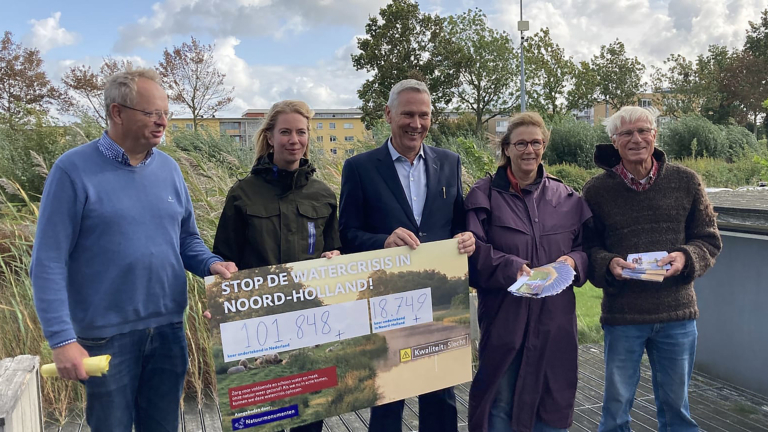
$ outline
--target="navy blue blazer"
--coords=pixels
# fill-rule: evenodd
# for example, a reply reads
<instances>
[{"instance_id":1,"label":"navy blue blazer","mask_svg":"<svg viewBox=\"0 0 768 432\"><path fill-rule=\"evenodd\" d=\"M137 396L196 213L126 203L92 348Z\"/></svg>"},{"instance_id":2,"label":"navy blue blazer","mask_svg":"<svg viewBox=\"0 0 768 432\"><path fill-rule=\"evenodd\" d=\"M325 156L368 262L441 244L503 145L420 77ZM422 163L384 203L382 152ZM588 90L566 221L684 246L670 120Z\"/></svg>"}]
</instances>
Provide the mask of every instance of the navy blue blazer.
<instances>
[{"instance_id":1,"label":"navy blue blazer","mask_svg":"<svg viewBox=\"0 0 768 432\"><path fill-rule=\"evenodd\" d=\"M344 253L354 253L382 249L387 238L400 226L415 234L422 243L448 239L465 230L466 223L461 176L461 164L459 155L448 150L422 145L426 164L427 194L420 225L416 222L402 186L386 142L381 147L355 156L346 160L342 173L339 214L339 232Z\"/></svg>"}]
</instances>

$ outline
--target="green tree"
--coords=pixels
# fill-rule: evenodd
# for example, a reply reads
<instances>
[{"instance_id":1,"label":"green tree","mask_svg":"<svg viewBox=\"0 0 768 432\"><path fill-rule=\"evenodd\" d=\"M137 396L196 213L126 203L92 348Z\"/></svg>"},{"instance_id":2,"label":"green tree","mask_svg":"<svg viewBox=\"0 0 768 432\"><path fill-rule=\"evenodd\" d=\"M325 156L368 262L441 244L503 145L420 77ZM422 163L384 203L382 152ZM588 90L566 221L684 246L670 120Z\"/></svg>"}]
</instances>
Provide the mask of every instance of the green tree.
<instances>
[{"instance_id":1,"label":"green tree","mask_svg":"<svg viewBox=\"0 0 768 432\"><path fill-rule=\"evenodd\" d=\"M720 45L709 45L707 54L701 54L697 57L696 64L699 80L702 103L699 112L707 119L717 124L727 124L733 116L733 106L727 101L728 97L723 90L721 84L725 78L726 70L731 63L732 58L727 47Z\"/></svg>"},{"instance_id":2,"label":"green tree","mask_svg":"<svg viewBox=\"0 0 768 432\"><path fill-rule=\"evenodd\" d=\"M702 97L701 84L698 71L694 62L679 54L672 54L663 62L666 67L665 71L657 67L653 67L654 71L651 75L651 86L654 93L660 94L664 113L675 117L679 117L697 112L702 103Z\"/></svg>"},{"instance_id":3,"label":"green tree","mask_svg":"<svg viewBox=\"0 0 768 432\"><path fill-rule=\"evenodd\" d=\"M631 58L626 55L626 51L623 43L617 39L608 46L602 45L600 52L591 59L591 65L597 76L597 91L598 99L615 109L620 109L621 107L635 104L637 100L637 95L642 89L642 77L646 67L635 57Z\"/></svg>"},{"instance_id":4,"label":"green tree","mask_svg":"<svg viewBox=\"0 0 768 432\"><path fill-rule=\"evenodd\" d=\"M379 17L371 16L365 27L366 36L357 39L357 45L360 53L351 55L352 63L356 70L362 70L374 74L358 89L358 96L362 102L363 122L370 127L376 119L382 119L391 88L398 82L404 79L412 78L424 81L431 91L433 110L449 105L453 97L452 90L458 81L453 74L438 73L439 65L433 54L435 49L445 38L443 20L438 16L421 12L418 3L407 0L394 0L379 11Z\"/></svg>"},{"instance_id":5,"label":"green tree","mask_svg":"<svg viewBox=\"0 0 768 432\"><path fill-rule=\"evenodd\" d=\"M722 81L720 83L722 91L726 97L725 102L735 108L741 115L736 118L743 118L738 124L745 125L748 119L753 121L755 138L757 134L758 117L765 114L766 109L761 105L768 96L768 81L766 73L768 69L768 59L764 59L753 56L750 52L736 50L732 53L730 64L725 68Z\"/></svg>"},{"instance_id":6,"label":"green tree","mask_svg":"<svg viewBox=\"0 0 768 432\"><path fill-rule=\"evenodd\" d=\"M190 43L183 42L181 46L174 46L172 50L165 49L162 58L157 67L157 71L161 76L170 101L184 106L191 114L193 120L194 130L197 130L201 119L214 116L217 112L227 107L233 100L232 94L235 87L229 88L223 85L226 75L218 70L213 55L214 46L202 44L192 36Z\"/></svg>"},{"instance_id":7,"label":"green tree","mask_svg":"<svg viewBox=\"0 0 768 432\"><path fill-rule=\"evenodd\" d=\"M527 88L531 94L530 100L533 107L543 114L550 114L555 117L562 113L565 108L562 102L566 97L566 89L574 82L577 71L577 67L571 56L566 56L564 49L551 40L549 28L543 28L529 39L525 47L526 65L531 66L526 69Z\"/></svg>"},{"instance_id":8,"label":"green tree","mask_svg":"<svg viewBox=\"0 0 768 432\"><path fill-rule=\"evenodd\" d=\"M435 59L440 66L439 76L458 76L459 82L451 91L459 107L474 113L476 133L480 134L483 129L483 125L493 118L511 111L517 100L517 56L508 33L490 28L487 24L487 18L478 8L455 16L449 16L445 21L445 40L435 47Z\"/></svg>"},{"instance_id":9,"label":"green tree","mask_svg":"<svg viewBox=\"0 0 768 432\"><path fill-rule=\"evenodd\" d=\"M598 102L597 88L599 79L596 71L590 63L585 61L581 61L575 71L573 86L568 91L566 95L566 105L568 109L575 109L579 110L591 108Z\"/></svg>"},{"instance_id":10,"label":"green tree","mask_svg":"<svg viewBox=\"0 0 768 432\"><path fill-rule=\"evenodd\" d=\"M744 48L747 51L757 58L768 60L768 9L762 10L760 22L749 22L749 29L745 32L747 33Z\"/></svg>"}]
</instances>

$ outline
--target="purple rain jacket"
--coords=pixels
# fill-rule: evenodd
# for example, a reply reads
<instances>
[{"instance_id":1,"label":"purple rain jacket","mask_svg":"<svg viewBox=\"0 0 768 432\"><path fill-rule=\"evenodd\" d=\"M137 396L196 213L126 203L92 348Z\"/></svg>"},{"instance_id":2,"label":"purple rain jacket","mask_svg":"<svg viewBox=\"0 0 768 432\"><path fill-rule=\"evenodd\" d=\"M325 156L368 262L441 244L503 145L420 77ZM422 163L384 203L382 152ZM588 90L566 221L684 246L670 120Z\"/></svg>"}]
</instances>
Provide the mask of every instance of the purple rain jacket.
<instances>
[{"instance_id":1,"label":"purple rain jacket","mask_svg":"<svg viewBox=\"0 0 768 432\"><path fill-rule=\"evenodd\" d=\"M526 264L531 268L554 262L563 255L569 255L576 263L577 273L574 285L581 286L587 281L587 256L581 247L582 224L592 216L585 200L558 179L548 176L540 164L537 182L522 188L523 197L511 190L505 167L500 167L495 176L481 179L471 189L466 197L467 227L476 237L476 250L469 260L469 281L479 294L478 316L481 336L479 348L479 368L471 386L469 405L469 431L474 432L487 432L489 413L501 379L518 350L523 349L522 365L514 394L512 428L518 432L532 431L537 418L552 427L568 428L572 422L577 382L577 364L578 350L575 305L573 286L556 295L540 299L519 297L508 293L507 288L515 282L518 271Z\"/></svg>"}]
</instances>

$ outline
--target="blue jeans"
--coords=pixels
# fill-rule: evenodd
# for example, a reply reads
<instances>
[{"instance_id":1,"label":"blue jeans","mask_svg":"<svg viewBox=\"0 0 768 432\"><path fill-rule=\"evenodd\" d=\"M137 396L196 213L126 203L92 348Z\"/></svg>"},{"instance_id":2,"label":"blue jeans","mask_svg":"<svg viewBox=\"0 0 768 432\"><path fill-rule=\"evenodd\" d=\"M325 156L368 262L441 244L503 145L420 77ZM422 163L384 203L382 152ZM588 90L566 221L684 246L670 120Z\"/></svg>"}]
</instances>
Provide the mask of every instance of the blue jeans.
<instances>
[{"instance_id":1,"label":"blue jeans","mask_svg":"<svg viewBox=\"0 0 768 432\"><path fill-rule=\"evenodd\" d=\"M87 396L86 415L87 422L93 432L130 432L134 426L136 432L178 432L179 408L188 362L187 342L182 322L133 331L106 338L78 338L78 342L92 356L108 354L112 356L107 374L101 377L91 377L84 382Z\"/></svg>"},{"instance_id":2,"label":"blue jeans","mask_svg":"<svg viewBox=\"0 0 768 432\"><path fill-rule=\"evenodd\" d=\"M524 349L519 349L501 380L489 413L488 432L513 432L512 425L512 415L515 389L522 363L523 353ZM567 429L554 428L537 419L532 432L565 432Z\"/></svg>"},{"instance_id":3,"label":"blue jeans","mask_svg":"<svg viewBox=\"0 0 768 432\"><path fill-rule=\"evenodd\" d=\"M604 326L605 390L599 432L630 432L630 412L638 383L640 379L640 367L643 351L647 352L652 371L652 381L657 411L659 431L673 431L677 432L698 431L698 426L689 413L688 388L694 363L697 340L697 329L695 320L642 325Z\"/></svg>"}]
</instances>

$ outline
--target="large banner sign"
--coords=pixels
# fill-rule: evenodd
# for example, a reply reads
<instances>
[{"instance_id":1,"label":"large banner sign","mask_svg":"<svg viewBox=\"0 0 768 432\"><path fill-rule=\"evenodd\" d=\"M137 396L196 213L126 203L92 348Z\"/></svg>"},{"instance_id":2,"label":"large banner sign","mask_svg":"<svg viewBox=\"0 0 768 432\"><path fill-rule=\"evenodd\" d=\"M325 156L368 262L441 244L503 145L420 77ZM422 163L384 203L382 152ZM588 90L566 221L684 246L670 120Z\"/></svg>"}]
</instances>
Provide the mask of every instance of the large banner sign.
<instances>
[{"instance_id":1,"label":"large banner sign","mask_svg":"<svg viewBox=\"0 0 768 432\"><path fill-rule=\"evenodd\" d=\"M466 255L459 255L457 239L421 244L416 251L404 247L239 271L229 280L213 277L205 278L214 342L213 349L223 430L279 431L314 421L460 384L471 380L471 353Z\"/></svg>"}]
</instances>

